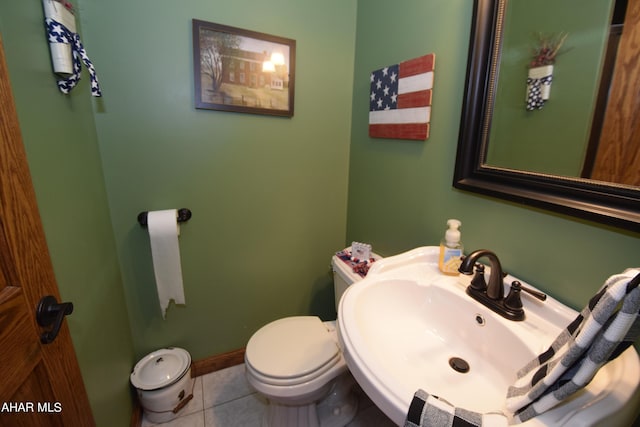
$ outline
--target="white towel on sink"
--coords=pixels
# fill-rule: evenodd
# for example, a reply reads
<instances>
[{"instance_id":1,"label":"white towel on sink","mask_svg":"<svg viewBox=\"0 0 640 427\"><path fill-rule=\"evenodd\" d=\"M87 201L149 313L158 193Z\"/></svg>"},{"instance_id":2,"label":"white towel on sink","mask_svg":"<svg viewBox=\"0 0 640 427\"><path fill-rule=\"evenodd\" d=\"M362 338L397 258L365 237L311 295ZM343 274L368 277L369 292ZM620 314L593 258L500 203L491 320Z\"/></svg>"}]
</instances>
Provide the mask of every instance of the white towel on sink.
<instances>
[{"instance_id":1,"label":"white towel on sink","mask_svg":"<svg viewBox=\"0 0 640 427\"><path fill-rule=\"evenodd\" d=\"M565 328L548 349L518 372L518 379L508 390L506 408L513 413L515 422L523 422L552 408L587 385L603 365L616 357L629 347L640 335L640 269L629 269L624 272L610 277L573 322Z\"/></svg>"}]
</instances>

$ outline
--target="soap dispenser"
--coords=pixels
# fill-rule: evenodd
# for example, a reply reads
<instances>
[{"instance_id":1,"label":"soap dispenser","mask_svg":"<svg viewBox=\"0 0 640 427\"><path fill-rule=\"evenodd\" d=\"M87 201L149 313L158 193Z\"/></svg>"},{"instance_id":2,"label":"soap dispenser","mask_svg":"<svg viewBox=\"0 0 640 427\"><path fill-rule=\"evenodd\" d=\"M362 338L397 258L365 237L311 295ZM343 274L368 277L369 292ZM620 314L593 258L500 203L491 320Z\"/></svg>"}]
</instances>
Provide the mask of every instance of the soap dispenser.
<instances>
[{"instance_id":1,"label":"soap dispenser","mask_svg":"<svg viewBox=\"0 0 640 427\"><path fill-rule=\"evenodd\" d=\"M440 244L439 267L442 273L449 275L458 275L459 273L458 269L461 263L461 258L463 254L463 246L460 240L460 233L459 229L461 225L460 221L456 219L449 219L447 222L447 228L445 235Z\"/></svg>"}]
</instances>

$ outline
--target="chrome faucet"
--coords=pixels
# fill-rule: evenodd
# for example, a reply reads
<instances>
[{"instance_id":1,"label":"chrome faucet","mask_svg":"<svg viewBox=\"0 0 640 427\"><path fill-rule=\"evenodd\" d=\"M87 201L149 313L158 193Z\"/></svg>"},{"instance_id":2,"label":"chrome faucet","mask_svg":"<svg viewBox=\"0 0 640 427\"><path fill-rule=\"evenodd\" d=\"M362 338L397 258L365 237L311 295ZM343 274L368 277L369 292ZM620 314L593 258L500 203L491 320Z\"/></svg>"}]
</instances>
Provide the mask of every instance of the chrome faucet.
<instances>
[{"instance_id":1,"label":"chrome faucet","mask_svg":"<svg viewBox=\"0 0 640 427\"><path fill-rule=\"evenodd\" d=\"M503 279L505 275L497 255L491 251L484 249L479 249L466 256L460 266L459 271L466 275L470 275L474 273L474 265L476 268L476 275L467 288L467 294L495 312L510 320L519 321L524 320L525 315L519 292L524 291L543 301L546 299L546 295L535 290L524 287L517 281L513 281L509 294L505 298ZM483 257L488 258L491 271L487 285L484 279L484 267L476 262Z\"/></svg>"}]
</instances>

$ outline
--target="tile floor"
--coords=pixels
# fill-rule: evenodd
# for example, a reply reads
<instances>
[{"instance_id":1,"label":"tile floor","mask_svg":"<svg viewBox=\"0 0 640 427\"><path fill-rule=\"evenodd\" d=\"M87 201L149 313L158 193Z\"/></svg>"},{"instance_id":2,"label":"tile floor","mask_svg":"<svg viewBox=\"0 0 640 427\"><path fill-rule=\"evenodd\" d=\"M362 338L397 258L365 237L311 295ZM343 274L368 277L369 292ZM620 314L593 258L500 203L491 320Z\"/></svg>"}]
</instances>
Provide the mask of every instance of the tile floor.
<instances>
[{"instance_id":1,"label":"tile floor","mask_svg":"<svg viewBox=\"0 0 640 427\"><path fill-rule=\"evenodd\" d=\"M266 407L266 401L251 388L245 377L243 364L204 375L196 378L194 388L194 397L181 411L181 416L168 423L158 424L150 423L144 416L142 427L158 426L165 427L260 427L263 413ZM359 394L360 398L358 412L355 418L349 423L347 427L391 427L395 426L369 399L360 389Z\"/></svg>"}]
</instances>

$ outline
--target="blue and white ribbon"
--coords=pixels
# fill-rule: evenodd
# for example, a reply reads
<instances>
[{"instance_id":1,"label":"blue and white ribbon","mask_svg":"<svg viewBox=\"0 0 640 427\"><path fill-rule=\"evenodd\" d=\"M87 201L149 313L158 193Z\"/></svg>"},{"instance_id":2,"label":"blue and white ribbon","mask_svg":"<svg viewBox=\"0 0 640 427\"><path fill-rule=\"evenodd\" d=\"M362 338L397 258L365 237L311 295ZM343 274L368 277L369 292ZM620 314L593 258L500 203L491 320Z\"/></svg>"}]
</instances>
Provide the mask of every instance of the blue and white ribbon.
<instances>
[{"instance_id":1,"label":"blue and white ribbon","mask_svg":"<svg viewBox=\"0 0 640 427\"><path fill-rule=\"evenodd\" d=\"M73 57L73 72L71 76L65 79L59 80L57 84L61 92L68 94L77 84L81 77L81 59L85 65L89 73L91 82L91 92L92 96L98 97L102 96L98 80L95 69L86 52L81 42L78 34L71 31L62 24L50 18L45 18L49 43L63 43L71 45Z\"/></svg>"},{"instance_id":2,"label":"blue and white ribbon","mask_svg":"<svg viewBox=\"0 0 640 427\"><path fill-rule=\"evenodd\" d=\"M541 78L537 78L527 77L527 83L528 89L526 110L533 111L537 109L542 109L545 103L545 99L542 94L543 90L543 85L550 86L552 81L552 75L549 75Z\"/></svg>"}]
</instances>

